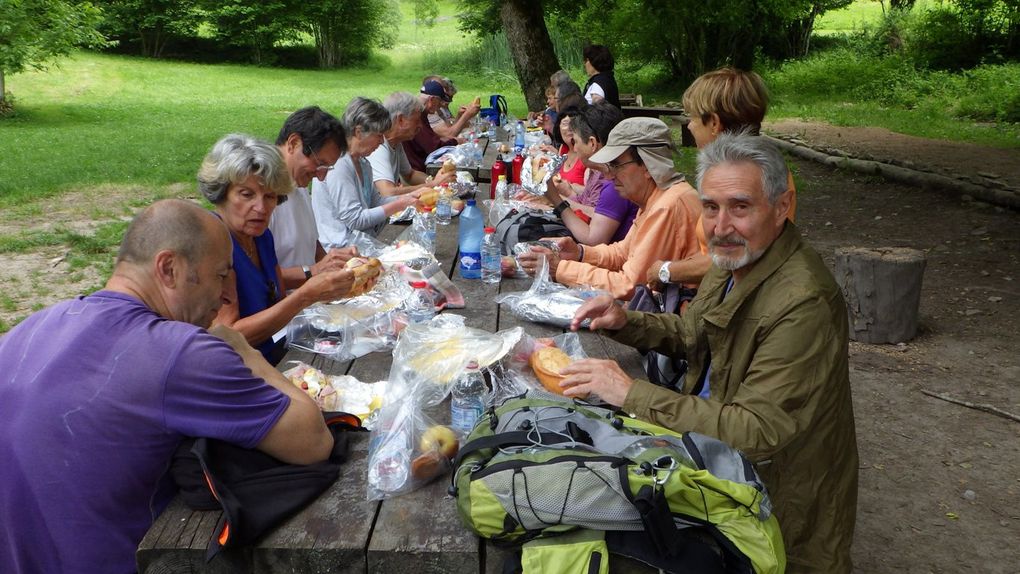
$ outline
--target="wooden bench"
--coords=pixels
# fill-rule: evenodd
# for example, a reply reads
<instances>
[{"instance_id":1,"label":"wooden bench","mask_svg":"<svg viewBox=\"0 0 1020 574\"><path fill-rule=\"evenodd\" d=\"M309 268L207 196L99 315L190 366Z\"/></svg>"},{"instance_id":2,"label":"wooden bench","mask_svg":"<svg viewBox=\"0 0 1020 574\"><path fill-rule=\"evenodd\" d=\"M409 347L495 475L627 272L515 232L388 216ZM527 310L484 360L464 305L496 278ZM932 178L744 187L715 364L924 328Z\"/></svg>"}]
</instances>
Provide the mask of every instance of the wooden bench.
<instances>
[{"instance_id":1,"label":"wooden bench","mask_svg":"<svg viewBox=\"0 0 1020 574\"><path fill-rule=\"evenodd\" d=\"M161 514L145 536L136 553L138 571L143 574L189 573L268 573L273 572L360 573L500 573L506 552L477 538L461 524L454 499L447 495L448 475L417 491L383 501L367 501L367 467L369 435L354 435L351 458L343 467L340 478L317 500L266 535L256 546L223 552L208 564L203 557L220 511L191 511L178 498ZM469 327L495 331L521 326L533 337L551 336L561 333L562 329L522 321L492 301L499 292L527 290L531 279L508 279L497 285L462 279L456 270L457 218L449 226L438 226L436 252L446 271L463 293L468 308L450 311L464 316ZM335 362L307 353L291 351L279 367L286 370L288 360L301 360L332 374L349 374L366 383L386 379L392 362L391 352L375 353L347 362ZM585 351L594 358L617 358L625 371L635 377L643 374L637 352L588 331L580 334ZM612 572L621 574L650 572L646 566L622 557L612 557ZM449 422L449 399L428 414L441 422ZM388 225L379 238L390 242L407 227Z\"/></svg>"},{"instance_id":2,"label":"wooden bench","mask_svg":"<svg viewBox=\"0 0 1020 574\"><path fill-rule=\"evenodd\" d=\"M641 94L629 93L619 93L620 106L643 106L643 100Z\"/></svg>"}]
</instances>

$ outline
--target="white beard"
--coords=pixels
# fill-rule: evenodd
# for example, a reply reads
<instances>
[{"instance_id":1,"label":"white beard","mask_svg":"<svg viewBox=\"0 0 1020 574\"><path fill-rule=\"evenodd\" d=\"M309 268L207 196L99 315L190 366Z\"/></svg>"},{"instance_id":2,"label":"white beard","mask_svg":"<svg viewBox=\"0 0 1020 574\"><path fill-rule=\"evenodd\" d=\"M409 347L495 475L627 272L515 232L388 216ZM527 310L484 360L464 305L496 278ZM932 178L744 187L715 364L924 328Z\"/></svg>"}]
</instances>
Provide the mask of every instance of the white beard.
<instances>
[{"instance_id":1,"label":"white beard","mask_svg":"<svg viewBox=\"0 0 1020 574\"><path fill-rule=\"evenodd\" d=\"M742 238L736 237L726 237L724 238L714 238L709 241L709 251L710 257L714 265L724 270L731 271L737 270L752 264L758 260L764 254L764 250L756 251L751 250L746 247L746 243ZM736 258L726 257L715 252L713 248L723 241L730 243L737 243L743 246L744 250L743 254Z\"/></svg>"}]
</instances>

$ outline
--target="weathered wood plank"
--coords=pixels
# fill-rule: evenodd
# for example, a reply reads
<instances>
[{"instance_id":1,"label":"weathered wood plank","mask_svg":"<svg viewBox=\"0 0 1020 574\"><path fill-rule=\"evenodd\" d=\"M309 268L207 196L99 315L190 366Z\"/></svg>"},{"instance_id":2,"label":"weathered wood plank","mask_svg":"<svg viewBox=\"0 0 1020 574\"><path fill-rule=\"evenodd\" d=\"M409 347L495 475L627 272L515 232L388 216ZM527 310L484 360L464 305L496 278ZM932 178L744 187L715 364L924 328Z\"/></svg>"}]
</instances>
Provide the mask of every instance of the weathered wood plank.
<instances>
[{"instance_id":1,"label":"weathered wood plank","mask_svg":"<svg viewBox=\"0 0 1020 574\"><path fill-rule=\"evenodd\" d=\"M351 435L351 456L341 469L339 479L314 502L270 533L253 551L254 572L316 572L342 574L365 573L365 549L368 544L379 503L366 500L366 478L367 454L370 437L366 432Z\"/></svg>"},{"instance_id":2,"label":"weathered wood plank","mask_svg":"<svg viewBox=\"0 0 1020 574\"><path fill-rule=\"evenodd\" d=\"M397 572L432 573L461 573L478 572L480 567L478 539L462 525L456 511L455 500L446 495L448 477L440 477L437 481L415 492L383 502L368 551L368 572L390 573Z\"/></svg>"},{"instance_id":3,"label":"weathered wood plank","mask_svg":"<svg viewBox=\"0 0 1020 574\"><path fill-rule=\"evenodd\" d=\"M137 570L144 574L165 574L185 572L216 574L252 571L250 550L236 549L220 553L210 564L205 561L206 550L212 531L220 516L220 511L199 512L188 509L180 499L175 499L161 515L142 541L136 553Z\"/></svg>"}]
</instances>

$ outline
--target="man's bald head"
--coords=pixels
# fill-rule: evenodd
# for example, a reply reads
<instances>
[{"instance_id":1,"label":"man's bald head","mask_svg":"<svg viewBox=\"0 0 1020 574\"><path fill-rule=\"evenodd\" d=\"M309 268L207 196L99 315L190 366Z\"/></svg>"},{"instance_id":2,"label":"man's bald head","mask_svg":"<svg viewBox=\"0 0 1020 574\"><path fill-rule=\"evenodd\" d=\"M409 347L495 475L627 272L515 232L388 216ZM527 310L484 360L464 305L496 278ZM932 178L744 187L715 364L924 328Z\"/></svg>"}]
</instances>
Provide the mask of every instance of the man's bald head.
<instances>
[{"instance_id":1,"label":"man's bald head","mask_svg":"<svg viewBox=\"0 0 1020 574\"><path fill-rule=\"evenodd\" d=\"M121 243L116 262L138 265L145 265L152 261L157 253L164 250L172 251L190 262L197 262L205 251L213 241L222 241L226 234L225 228L212 213L189 201L174 199L155 202L136 216L129 226Z\"/></svg>"}]
</instances>

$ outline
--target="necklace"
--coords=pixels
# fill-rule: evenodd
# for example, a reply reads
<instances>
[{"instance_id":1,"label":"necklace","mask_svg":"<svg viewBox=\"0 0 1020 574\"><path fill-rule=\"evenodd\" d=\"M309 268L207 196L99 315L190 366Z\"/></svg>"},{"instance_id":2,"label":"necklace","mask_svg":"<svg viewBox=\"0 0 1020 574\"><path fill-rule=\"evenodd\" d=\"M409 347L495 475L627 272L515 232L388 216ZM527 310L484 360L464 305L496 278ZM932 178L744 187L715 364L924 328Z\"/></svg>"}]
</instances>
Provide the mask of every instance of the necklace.
<instances>
[{"instance_id":1,"label":"necklace","mask_svg":"<svg viewBox=\"0 0 1020 574\"><path fill-rule=\"evenodd\" d=\"M258 264L258 255L255 244L254 239L235 235L236 240L244 252L253 263Z\"/></svg>"}]
</instances>

